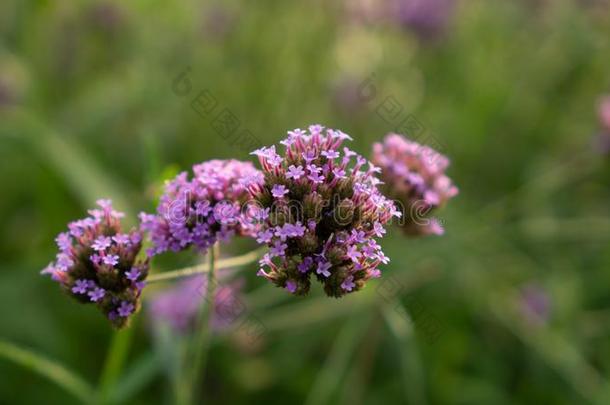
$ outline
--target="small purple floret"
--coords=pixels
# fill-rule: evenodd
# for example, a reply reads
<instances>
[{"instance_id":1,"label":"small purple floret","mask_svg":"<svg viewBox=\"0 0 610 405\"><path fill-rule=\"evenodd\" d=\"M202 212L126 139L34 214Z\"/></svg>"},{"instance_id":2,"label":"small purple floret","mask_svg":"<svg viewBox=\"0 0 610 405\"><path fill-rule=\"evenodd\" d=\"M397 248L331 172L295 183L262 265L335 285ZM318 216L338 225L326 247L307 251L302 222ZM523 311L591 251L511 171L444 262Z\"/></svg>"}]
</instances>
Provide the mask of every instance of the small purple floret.
<instances>
[{"instance_id":1,"label":"small purple floret","mask_svg":"<svg viewBox=\"0 0 610 405\"><path fill-rule=\"evenodd\" d=\"M105 294L105 290L103 288L97 287L90 291L89 292L88 294L92 302L96 302L103 298Z\"/></svg>"},{"instance_id":2,"label":"small purple floret","mask_svg":"<svg viewBox=\"0 0 610 405\"><path fill-rule=\"evenodd\" d=\"M134 282L136 282L140 276L141 274L139 270L135 268L132 268L130 271L125 273L126 278L131 281Z\"/></svg>"},{"instance_id":3,"label":"small purple floret","mask_svg":"<svg viewBox=\"0 0 610 405\"><path fill-rule=\"evenodd\" d=\"M129 316L134 310L134 305L131 303L127 301L122 301L120 305L117 310L118 315L125 318Z\"/></svg>"},{"instance_id":4,"label":"small purple floret","mask_svg":"<svg viewBox=\"0 0 610 405\"><path fill-rule=\"evenodd\" d=\"M71 291L76 294L83 294L87 293L87 290L89 286L89 283L85 280L76 280L74 287L72 287Z\"/></svg>"}]
</instances>

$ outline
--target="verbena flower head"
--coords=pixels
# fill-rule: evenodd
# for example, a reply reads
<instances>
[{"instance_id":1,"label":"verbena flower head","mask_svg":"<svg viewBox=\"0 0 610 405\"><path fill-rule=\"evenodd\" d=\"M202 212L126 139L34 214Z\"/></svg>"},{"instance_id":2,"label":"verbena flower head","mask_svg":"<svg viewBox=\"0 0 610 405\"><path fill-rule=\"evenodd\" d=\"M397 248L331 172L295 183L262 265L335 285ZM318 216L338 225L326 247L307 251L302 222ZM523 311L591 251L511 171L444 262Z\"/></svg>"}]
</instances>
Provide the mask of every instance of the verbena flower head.
<instances>
[{"instance_id":1,"label":"verbena flower head","mask_svg":"<svg viewBox=\"0 0 610 405\"><path fill-rule=\"evenodd\" d=\"M174 179L166 183L165 192L159 202L156 215L141 213L142 229L148 233L153 246L146 252L152 256L168 251L178 252L193 246L203 253L218 240L226 242L234 235L249 235L252 231L252 225L244 221L241 209L248 196L244 182L253 183L262 181L262 175L251 163L234 160L212 160L193 166L194 177L190 178L186 172L181 173Z\"/></svg>"},{"instance_id":2,"label":"verbena flower head","mask_svg":"<svg viewBox=\"0 0 610 405\"><path fill-rule=\"evenodd\" d=\"M138 310L140 305L140 297L148 272L148 260L139 260L137 257L141 247L142 234L139 230L133 229L127 233L122 230L121 221L123 214L114 210L110 200L98 200L99 209L89 210L90 217L73 222L68 225L69 231L58 235L56 241L60 250L55 261L45 268L41 273L51 275L52 279L60 283L64 290L81 303L95 304L113 325L120 328L126 325L130 316Z\"/></svg>"},{"instance_id":3,"label":"verbena flower head","mask_svg":"<svg viewBox=\"0 0 610 405\"><path fill-rule=\"evenodd\" d=\"M200 275L191 277L178 283L171 288L155 295L151 298L148 314L154 325L167 325L180 334L186 334L193 331L196 326L197 315L201 306L207 295L207 280L205 276ZM245 307L240 293L243 286L243 280L236 280L231 282L216 285L214 297L214 312L210 321L210 326L215 330L221 330L231 326L239 318L244 315ZM223 278L222 271L219 278Z\"/></svg>"},{"instance_id":4,"label":"verbena flower head","mask_svg":"<svg viewBox=\"0 0 610 405\"><path fill-rule=\"evenodd\" d=\"M385 183L383 189L388 196L394 199L399 203L403 216L401 223L403 230L410 235L443 234L444 230L437 218L430 218L431 212L441 206L458 193L458 189L454 186L450 178L444 174L449 164L449 159L431 148L409 140L398 134L388 134L382 143L376 143L373 148L373 163L382 168L382 179Z\"/></svg>"},{"instance_id":5,"label":"verbena flower head","mask_svg":"<svg viewBox=\"0 0 610 405\"><path fill-rule=\"evenodd\" d=\"M288 137L280 143L286 148L281 156L274 146L263 148L252 153L258 157L264 173L264 183L250 183L249 189L258 206L257 220L262 224L255 237L259 243L267 245L269 249L260 262L261 267L258 274L293 294L304 295L309 291L311 275L321 282L327 295L337 297L360 290L370 278L380 277L379 264L389 262L375 239L385 234L384 225L395 215L399 215L392 202L383 196L377 189L379 181L375 176L377 169L365 159L342 145L345 140L352 140L346 133L312 124L307 131L297 129L288 132Z\"/></svg>"}]
</instances>

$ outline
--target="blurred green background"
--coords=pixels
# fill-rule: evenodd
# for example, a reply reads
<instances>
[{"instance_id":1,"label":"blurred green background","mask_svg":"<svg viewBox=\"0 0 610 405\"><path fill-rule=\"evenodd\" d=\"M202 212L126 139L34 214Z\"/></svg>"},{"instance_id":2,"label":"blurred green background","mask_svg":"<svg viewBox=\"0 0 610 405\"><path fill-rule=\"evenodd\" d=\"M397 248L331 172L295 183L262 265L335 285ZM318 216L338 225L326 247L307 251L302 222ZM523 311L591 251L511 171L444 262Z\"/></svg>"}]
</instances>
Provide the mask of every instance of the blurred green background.
<instances>
[{"instance_id":1,"label":"blurred green background","mask_svg":"<svg viewBox=\"0 0 610 405\"><path fill-rule=\"evenodd\" d=\"M551 404L610 403L610 167L608 159L591 147L593 135L600 130L595 107L599 97L610 90L610 4L606 1L435 1L423 15L402 18L383 1L180 1L88 2L3 0L0 4L0 209L0 339L58 361L96 386L114 333L93 307L77 305L39 272L55 255L54 237L73 219L81 218L98 197L108 197L134 221L137 211L152 211L161 180L209 158L251 159L245 149L218 134L211 123L225 107L263 144L278 143L289 129L317 123L342 130L354 136L353 149L368 156L372 144L411 115L426 129L411 135L441 150L453 160L449 172L461 193L439 214L448 232L442 238L405 239L395 229L382 243L391 260L382 279L341 300L327 299L317 290L307 298L294 298L255 277L256 266L244 267L246 304L266 329L262 337L253 342L238 331L215 336L201 390L206 403L485 404ZM173 403L169 381L178 338L163 339L153 334L144 309L132 327L124 365L107 386L111 403ZM78 399L29 369L9 361L0 357L0 404L79 403ZM197 115L189 103L206 88L217 101L216 110L208 116ZM190 93L182 97L172 88L175 78L189 67ZM389 96L401 106L400 117L387 118L378 109ZM158 271L176 268L197 259L184 256L155 263ZM224 250L238 255L252 245L238 242Z\"/></svg>"}]
</instances>

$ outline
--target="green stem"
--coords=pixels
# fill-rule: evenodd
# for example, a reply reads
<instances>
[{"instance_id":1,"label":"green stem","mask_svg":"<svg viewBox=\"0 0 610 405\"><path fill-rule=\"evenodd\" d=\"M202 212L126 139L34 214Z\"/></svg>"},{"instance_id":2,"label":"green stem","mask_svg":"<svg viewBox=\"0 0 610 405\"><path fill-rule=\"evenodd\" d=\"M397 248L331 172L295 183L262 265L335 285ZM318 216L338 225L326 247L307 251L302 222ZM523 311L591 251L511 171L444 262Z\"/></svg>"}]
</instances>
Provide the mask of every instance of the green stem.
<instances>
[{"instance_id":1,"label":"green stem","mask_svg":"<svg viewBox=\"0 0 610 405\"><path fill-rule=\"evenodd\" d=\"M110 347L107 353L106 358L100 380L98 390L99 400L102 404L107 402L116 383L120 375L128 353L131 340L135 328L131 327L120 331L115 331L112 340Z\"/></svg>"},{"instance_id":2,"label":"green stem","mask_svg":"<svg viewBox=\"0 0 610 405\"><path fill-rule=\"evenodd\" d=\"M428 403L423 387L425 387L423 367L421 363L413 328L413 321L398 300L394 300L383 306L382 313L389 329L395 339L397 352L398 351L403 380L402 385L405 398L405 403L424 404ZM402 310L400 313L396 311L399 305Z\"/></svg>"},{"instance_id":3,"label":"green stem","mask_svg":"<svg viewBox=\"0 0 610 405\"><path fill-rule=\"evenodd\" d=\"M109 398L109 402L121 404L129 403L134 396L148 386L160 372L162 368L160 355L155 352L147 352L134 361L114 387Z\"/></svg>"},{"instance_id":4,"label":"green stem","mask_svg":"<svg viewBox=\"0 0 610 405\"><path fill-rule=\"evenodd\" d=\"M81 377L54 361L0 339L0 356L43 376L58 385L84 403L92 403L94 396L94 392L91 386Z\"/></svg>"},{"instance_id":5,"label":"green stem","mask_svg":"<svg viewBox=\"0 0 610 405\"><path fill-rule=\"evenodd\" d=\"M185 341L181 341L178 348L177 361L171 377L172 388L174 396L174 403L178 405L187 405L191 402L190 395L190 384L188 380L188 376L184 375L186 360L188 360L189 356L187 356L189 347Z\"/></svg>"},{"instance_id":6,"label":"green stem","mask_svg":"<svg viewBox=\"0 0 610 405\"><path fill-rule=\"evenodd\" d=\"M200 265L188 267L163 273L150 275L147 279L147 284L163 281L172 280L210 272L210 263L206 263ZM258 249L242 255L217 261L215 265L216 270L220 270L230 268L241 266L255 262L260 258L264 249Z\"/></svg>"},{"instance_id":7,"label":"green stem","mask_svg":"<svg viewBox=\"0 0 610 405\"><path fill-rule=\"evenodd\" d=\"M189 379L190 383L189 397L193 399L197 399L197 391L198 383L203 375L207 358L207 353L211 339L211 321L213 316L216 287L217 282L215 278L216 263L215 262L218 255L218 245L214 245L209 254L209 268L206 286L207 290L199 311L198 329L193 341L193 355L192 372Z\"/></svg>"}]
</instances>

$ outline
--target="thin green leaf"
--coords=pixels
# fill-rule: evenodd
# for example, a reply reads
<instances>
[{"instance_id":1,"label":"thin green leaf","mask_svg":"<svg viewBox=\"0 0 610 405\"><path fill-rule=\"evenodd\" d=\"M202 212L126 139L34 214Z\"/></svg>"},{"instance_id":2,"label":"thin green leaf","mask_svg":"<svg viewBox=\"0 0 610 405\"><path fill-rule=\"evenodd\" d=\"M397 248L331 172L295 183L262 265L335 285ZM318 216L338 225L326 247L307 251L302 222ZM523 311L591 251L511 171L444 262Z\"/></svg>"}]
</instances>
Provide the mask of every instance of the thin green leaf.
<instances>
[{"instance_id":1,"label":"thin green leaf","mask_svg":"<svg viewBox=\"0 0 610 405\"><path fill-rule=\"evenodd\" d=\"M329 403L332 395L336 390L344 376L354 352L370 322L370 312L360 312L354 314L347 320L336 339L332 347L324 365L318 374L306 401L308 405L314 404L315 405Z\"/></svg>"},{"instance_id":2,"label":"thin green leaf","mask_svg":"<svg viewBox=\"0 0 610 405\"><path fill-rule=\"evenodd\" d=\"M407 312L397 300L389 305L384 305L382 309L385 321L396 341L396 347L399 353L400 363L403 379L402 384L404 391L406 403L426 405L427 401L423 390L424 382L423 369L417 349L417 345L414 334L413 324ZM401 309L399 312L397 308Z\"/></svg>"},{"instance_id":3,"label":"thin green leaf","mask_svg":"<svg viewBox=\"0 0 610 405\"><path fill-rule=\"evenodd\" d=\"M329 321L357 312L372 301L365 291L362 291L360 296L346 297L340 300L330 300L325 296L311 298L294 303L281 306L276 309L268 310L261 319L264 325L266 330L286 330L298 327L303 327L322 322Z\"/></svg>"},{"instance_id":4,"label":"thin green leaf","mask_svg":"<svg viewBox=\"0 0 610 405\"><path fill-rule=\"evenodd\" d=\"M45 123L32 115L18 111L11 114L3 115L5 126L0 134L4 135L21 137L42 156L46 162L64 178L69 186L79 197L85 206L91 206L98 198L112 198L117 208L126 212L129 216L134 213L134 209L125 196L124 187L120 186L119 181L113 178L108 174L108 170L104 170L96 165L95 161L78 143L73 137L62 136Z\"/></svg>"},{"instance_id":5,"label":"thin green leaf","mask_svg":"<svg viewBox=\"0 0 610 405\"><path fill-rule=\"evenodd\" d=\"M115 331L112 340L110 347L108 350L104 366L99 383L98 394L102 402L108 401L122 371L123 365L127 357L134 329L133 324L132 327L119 331Z\"/></svg>"},{"instance_id":6,"label":"thin green leaf","mask_svg":"<svg viewBox=\"0 0 610 405\"><path fill-rule=\"evenodd\" d=\"M188 387L183 376L184 365L187 349L186 340L185 336L177 335L168 324L159 323L155 325L153 337L154 350L159 356L163 372L167 379L170 385L172 402L178 404L182 404L186 403L188 395Z\"/></svg>"},{"instance_id":7,"label":"thin green leaf","mask_svg":"<svg viewBox=\"0 0 610 405\"><path fill-rule=\"evenodd\" d=\"M370 379L373 369L376 356L384 329L379 327L382 319L378 317L373 318L366 334L362 339L367 343L360 347L356 356L355 362L350 368L345 378L342 391L340 405L358 405L366 403L366 399L367 392L370 387Z\"/></svg>"},{"instance_id":8,"label":"thin green leaf","mask_svg":"<svg viewBox=\"0 0 610 405\"><path fill-rule=\"evenodd\" d=\"M218 243L209 250L209 270L207 279L206 292L205 298L201 304L197 325L198 331L194 337L192 343L192 363L189 378L190 385L189 390L192 396L190 398L196 400L198 392L196 389L200 380L203 376L205 369L211 338L212 337L210 324L214 311L216 279L215 267L218 254Z\"/></svg>"},{"instance_id":9,"label":"thin green leaf","mask_svg":"<svg viewBox=\"0 0 610 405\"><path fill-rule=\"evenodd\" d=\"M109 398L110 403L128 403L131 398L143 389L160 373L162 362L158 354L154 352L148 352L136 360L135 360L131 367L127 370L117 383Z\"/></svg>"},{"instance_id":10,"label":"thin green leaf","mask_svg":"<svg viewBox=\"0 0 610 405\"><path fill-rule=\"evenodd\" d=\"M490 310L499 322L536 353L569 384L585 399L595 404L603 404L607 402L610 385L606 377L600 374L592 365L588 363L585 357L572 342L550 328L532 328L519 320L506 309L510 307L510 299L495 296L489 299Z\"/></svg>"},{"instance_id":11,"label":"thin green leaf","mask_svg":"<svg viewBox=\"0 0 610 405\"><path fill-rule=\"evenodd\" d=\"M27 349L22 348L8 342L0 340L0 357L1 357L20 365L46 378L59 386L71 394L84 403L91 403L94 399L94 392L90 385L81 377L57 362L35 353Z\"/></svg>"}]
</instances>

